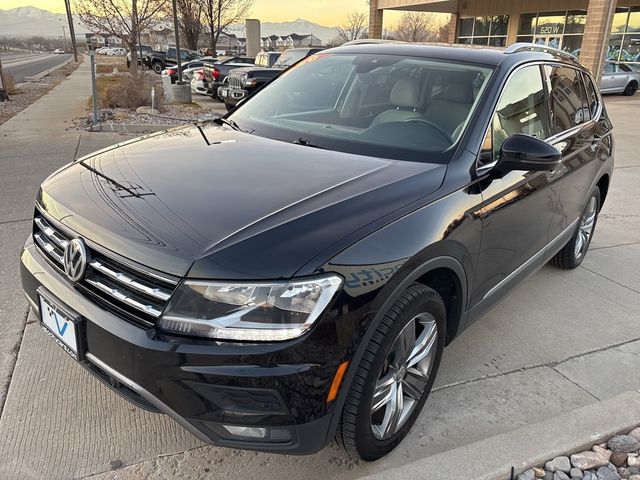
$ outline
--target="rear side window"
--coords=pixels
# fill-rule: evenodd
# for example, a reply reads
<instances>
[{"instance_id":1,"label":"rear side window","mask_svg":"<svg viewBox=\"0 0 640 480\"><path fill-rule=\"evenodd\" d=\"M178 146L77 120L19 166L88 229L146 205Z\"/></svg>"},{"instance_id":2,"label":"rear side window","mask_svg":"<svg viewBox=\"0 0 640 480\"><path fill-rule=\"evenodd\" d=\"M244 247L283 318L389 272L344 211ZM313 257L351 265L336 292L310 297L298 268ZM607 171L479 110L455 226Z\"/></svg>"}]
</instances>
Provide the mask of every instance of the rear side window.
<instances>
[{"instance_id":1,"label":"rear side window","mask_svg":"<svg viewBox=\"0 0 640 480\"><path fill-rule=\"evenodd\" d=\"M590 112L583 85L581 72L573 68L564 66L550 66L545 66L550 94L551 112L552 120L551 118L552 133L557 134L563 132L583 123L590 119Z\"/></svg>"}]
</instances>

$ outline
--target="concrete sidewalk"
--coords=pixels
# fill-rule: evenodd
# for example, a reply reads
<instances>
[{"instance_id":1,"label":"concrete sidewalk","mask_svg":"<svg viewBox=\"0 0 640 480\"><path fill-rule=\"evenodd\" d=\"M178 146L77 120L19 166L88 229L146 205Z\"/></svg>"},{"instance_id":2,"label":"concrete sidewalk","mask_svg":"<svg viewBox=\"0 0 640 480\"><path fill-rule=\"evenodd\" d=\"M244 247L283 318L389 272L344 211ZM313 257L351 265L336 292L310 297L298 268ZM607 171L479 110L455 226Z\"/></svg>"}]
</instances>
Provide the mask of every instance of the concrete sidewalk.
<instances>
[{"instance_id":1,"label":"concrete sidewalk","mask_svg":"<svg viewBox=\"0 0 640 480\"><path fill-rule=\"evenodd\" d=\"M268 479L328 478L351 479L367 475L403 472L406 465L454 456L451 452L480 453L472 448L491 438L509 438L513 458L504 458L510 450L502 451L500 462L518 462L530 439L516 434L554 417L560 419L595 405L608 405L607 400L640 388L640 277L636 274L640 265L640 161L636 153L637 129L635 124L640 98L608 97L606 103L616 125L617 165L607 202L601 216L591 250L582 267L570 273L546 267L517 289L510 297L447 348L435 389L413 431L395 452L375 464L360 464L332 445L312 457L287 457L204 446L165 416L143 412L124 401L87 374L41 332L32 317L25 328L27 305L22 299L17 272L19 249L29 230L35 192L44 175L78 155L123 138L111 135L82 133L64 128L73 117L82 113L89 91L87 62L67 80L0 129L0 199L6 207L0 216L0 314L9 333L0 338L0 374L10 385L0 420L0 477L19 478L191 478Z\"/></svg>"}]
</instances>

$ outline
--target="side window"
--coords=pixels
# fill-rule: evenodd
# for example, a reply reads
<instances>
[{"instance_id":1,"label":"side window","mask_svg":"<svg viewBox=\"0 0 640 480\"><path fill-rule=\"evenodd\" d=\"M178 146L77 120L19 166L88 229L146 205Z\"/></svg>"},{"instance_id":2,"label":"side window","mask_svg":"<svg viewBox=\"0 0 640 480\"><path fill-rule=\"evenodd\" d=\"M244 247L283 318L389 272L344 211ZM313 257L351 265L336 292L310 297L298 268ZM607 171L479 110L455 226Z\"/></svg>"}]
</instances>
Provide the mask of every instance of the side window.
<instances>
[{"instance_id":1,"label":"side window","mask_svg":"<svg viewBox=\"0 0 640 480\"><path fill-rule=\"evenodd\" d=\"M591 114L591 118L595 118L597 111L599 107L599 100L598 96L597 91L591 79L588 74L583 74L583 77L586 88L586 91L589 109Z\"/></svg>"},{"instance_id":2,"label":"side window","mask_svg":"<svg viewBox=\"0 0 640 480\"><path fill-rule=\"evenodd\" d=\"M510 136L517 133L533 136L537 138L544 139L549 136L547 106L545 99L545 91L539 66L529 66L518 71L509 78L500 98L487 136L483 144L480 165L486 164L498 160L500 151L503 143Z\"/></svg>"},{"instance_id":3,"label":"side window","mask_svg":"<svg viewBox=\"0 0 640 480\"><path fill-rule=\"evenodd\" d=\"M546 66L545 69L547 76L549 86L552 118L552 133L555 134L561 133L589 120L590 119L589 110L587 107L588 103L586 99L580 72L574 68L562 66Z\"/></svg>"},{"instance_id":4,"label":"side window","mask_svg":"<svg viewBox=\"0 0 640 480\"><path fill-rule=\"evenodd\" d=\"M615 65L611 63L605 63L604 72L606 74L611 74L615 73Z\"/></svg>"}]
</instances>

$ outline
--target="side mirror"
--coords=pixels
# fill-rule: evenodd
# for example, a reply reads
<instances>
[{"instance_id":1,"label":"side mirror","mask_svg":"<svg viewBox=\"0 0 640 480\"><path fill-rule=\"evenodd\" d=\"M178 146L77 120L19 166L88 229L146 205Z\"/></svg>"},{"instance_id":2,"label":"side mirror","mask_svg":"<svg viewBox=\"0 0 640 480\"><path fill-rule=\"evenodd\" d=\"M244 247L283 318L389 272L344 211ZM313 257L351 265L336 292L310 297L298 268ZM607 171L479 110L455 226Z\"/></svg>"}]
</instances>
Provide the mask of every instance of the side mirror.
<instances>
[{"instance_id":1,"label":"side mirror","mask_svg":"<svg viewBox=\"0 0 640 480\"><path fill-rule=\"evenodd\" d=\"M496 165L496 169L504 172L513 171L551 171L561 163L562 155L560 151L553 146L542 140L525 134L514 134L508 138L502 145L499 159Z\"/></svg>"}]
</instances>

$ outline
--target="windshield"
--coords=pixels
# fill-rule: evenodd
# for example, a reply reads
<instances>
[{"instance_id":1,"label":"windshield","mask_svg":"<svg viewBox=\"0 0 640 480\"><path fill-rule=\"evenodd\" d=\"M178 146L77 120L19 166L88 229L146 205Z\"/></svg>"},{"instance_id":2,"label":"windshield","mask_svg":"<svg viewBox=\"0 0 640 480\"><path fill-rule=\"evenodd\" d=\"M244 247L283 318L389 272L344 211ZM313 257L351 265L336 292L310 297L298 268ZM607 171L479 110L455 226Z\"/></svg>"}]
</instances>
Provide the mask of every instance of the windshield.
<instances>
[{"instance_id":1,"label":"windshield","mask_svg":"<svg viewBox=\"0 0 640 480\"><path fill-rule=\"evenodd\" d=\"M415 161L443 163L450 159L452 147L462 135L492 72L489 67L436 60L390 55L353 55L321 53L310 57L284 73L229 116L244 131L282 141L370 156Z\"/></svg>"},{"instance_id":2,"label":"windshield","mask_svg":"<svg viewBox=\"0 0 640 480\"><path fill-rule=\"evenodd\" d=\"M275 68L286 68L291 66L297 62L303 59L307 54L307 50L287 50L281 54L274 65Z\"/></svg>"}]
</instances>

